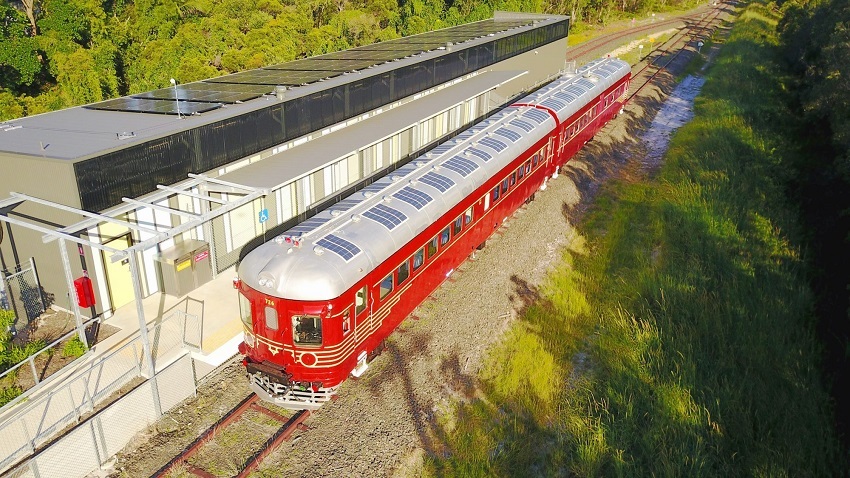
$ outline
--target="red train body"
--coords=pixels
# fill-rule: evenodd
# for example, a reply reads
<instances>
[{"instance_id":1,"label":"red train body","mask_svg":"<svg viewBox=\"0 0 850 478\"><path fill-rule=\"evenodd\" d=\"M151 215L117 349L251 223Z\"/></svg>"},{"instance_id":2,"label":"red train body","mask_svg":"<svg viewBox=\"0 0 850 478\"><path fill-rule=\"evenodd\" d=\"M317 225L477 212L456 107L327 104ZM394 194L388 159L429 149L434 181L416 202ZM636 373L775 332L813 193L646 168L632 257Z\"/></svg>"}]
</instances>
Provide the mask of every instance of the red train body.
<instances>
[{"instance_id":1,"label":"red train body","mask_svg":"<svg viewBox=\"0 0 850 478\"><path fill-rule=\"evenodd\" d=\"M311 241L311 232L290 234L278 237L275 245L253 251L240 263L238 287L246 340L240 345L251 386L260 397L289 408L317 408L334 394L350 374L359 375L366 369L368 357L396 327L517 209L536 193L603 126L622 109L630 79L630 67L620 60L602 59L582 68L574 78L561 78L557 88L550 85L516 103L471 130L473 134L459 135L454 146L473 139L478 146L486 142L484 131L510 124L515 126L532 125L530 109L545 113L553 121L541 121L537 128L546 128L545 133L520 151L508 147L499 158L505 165L491 172L459 200L445 206L445 213L415 230L415 236L383 255L387 257L367 270L355 264L357 253L378 257L365 246L356 231L344 236L338 253L356 269L344 292L319 300L302 300L314 293L307 290L293 298L261 289L279 289L279 283L297 281L300 272L268 275L274 262L288 260L315 243L326 245L313 247L314 256L333 255L326 248L337 250L326 241ZM353 226L371 217L368 211L341 219L332 206L327 221L318 230L323 232L343 230L327 225L343 219ZM568 88L584 79L598 87L599 79L606 79L604 89L586 98ZM290 271L308 270L310 275L324 272L304 260ZM560 117L556 107L571 98L568 117ZM390 178L385 187L399 189L398 178ZM427 177L409 181L407 186L420 187ZM340 269L327 268L327 275L344 275ZM435 159L426 157L421 169L427 169ZM386 197L373 199L381 205L389 203ZM487 160L474 167L479 168L492 164ZM395 223L391 217L381 232ZM245 265L254 254L254 265ZM435 196L430 188L425 196ZM561 97L560 103L548 102ZM467 161L477 158L466 154ZM437 166L432 171L446 171Z\"/></svg>"}]
</instances>

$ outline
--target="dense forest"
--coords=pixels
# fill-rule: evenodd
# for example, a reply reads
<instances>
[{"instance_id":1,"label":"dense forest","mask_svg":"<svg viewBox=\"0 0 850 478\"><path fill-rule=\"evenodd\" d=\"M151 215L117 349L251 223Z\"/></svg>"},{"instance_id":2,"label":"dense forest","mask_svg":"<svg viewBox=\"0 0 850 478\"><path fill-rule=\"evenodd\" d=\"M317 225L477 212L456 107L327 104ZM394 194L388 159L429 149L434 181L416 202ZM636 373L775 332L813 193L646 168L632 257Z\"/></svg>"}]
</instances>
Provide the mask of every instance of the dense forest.
<instances>
[{"instance_id":1,"label":"dense forest","mask_svg":"<svg viewBox=\"0 0 850 478\"><path fill-rule=\"evenodd\" d=\"M798 135L808 153L794 169L795 200L800 204L808 232L808 260L813 266L812 284L817 296L818 331L825 350L823 367L835 401L837 424L846 444L850 448L850 379L847 373L850 362L850 294L850 270L846 266L850 261L850 153L850 23L850 3L845 0L788 0L779 6L786 12L779 26L781 45L793 77L792 89L797 103L795 110L801 117L804 130Z\"/></svg>"},{"instance_id":2,"label":"dense forest","mask_svg":"<svg viewBox=\"0 0 850 478\"><path fill-rule=\"evenodd\" d=\"M171 77L183 83L254 68L488 18L496 10L568 14L584 24L606 23L612 19L696 4L697 0L283 0L45 0L0 0L0 121L167 86Z\"/></svg>"}]
</instances>

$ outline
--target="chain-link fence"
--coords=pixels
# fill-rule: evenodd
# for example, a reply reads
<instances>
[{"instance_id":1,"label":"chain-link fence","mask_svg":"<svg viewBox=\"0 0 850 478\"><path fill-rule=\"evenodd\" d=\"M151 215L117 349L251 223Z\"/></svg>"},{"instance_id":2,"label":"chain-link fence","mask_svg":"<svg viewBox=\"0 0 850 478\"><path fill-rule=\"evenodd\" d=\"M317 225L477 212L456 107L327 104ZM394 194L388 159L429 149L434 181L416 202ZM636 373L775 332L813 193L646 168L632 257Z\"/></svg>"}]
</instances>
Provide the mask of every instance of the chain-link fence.
<instances>
[{"instance_id":1,"label":"chain-link fence","mask_svg":"<svg viewBox=\"0 0 850 478\"><path fill-rule=\"evenodd\" d=\"M45 300L33 259L30 258L29 263L14 268L14 272L6 270L2 271L3 280L0 289L0 308L13 311L16 317L14 325L15 329L21 329L40 316L45 310Z\"/></svg>"},{"instance_id":2,"label":"chain-link fence","mask_svg":"<svg viewBox=\"0 0 850 478\"><path fill-rule=\"evenodd\" d=\"M114 394L147 389L150 396L123 412L116 414L114 421L104 429L114 436L121 429L121 445L108 445L106 441L94 448L78 448L69 456L82 463L84 453L91 450L91 455L84 458L102 462L123 446L132 435L157 418L148 416L156 410L166 410L194 392L194 374L173 383L166 372L171 366L171 362L196 346L192 341L200 341L202 322L196 316L177 311L161 322L147 328L157 376L164 376L159 386L144 376L147 371L143 354L143 345L139 336L128 337L123 345L106 355L95 359L90 363L51 377L32 389L16 404L10 404L0 410L0 437L0 470L35 454L38 458L37 463L45 465L43 456L49 456L57 442L44 446L60 432L72 427L59 442L65 443L68 436L77 436L80 427L76 425L87 415L98 411L99 405ZM19 476L72 476L65 472L44 474L35 467L35 473ZM104 450L115 450L103 456ZM142 407L131 412L135 406ZM130 429L141 423L145 425Z\"/></svg>"}]
</instances>

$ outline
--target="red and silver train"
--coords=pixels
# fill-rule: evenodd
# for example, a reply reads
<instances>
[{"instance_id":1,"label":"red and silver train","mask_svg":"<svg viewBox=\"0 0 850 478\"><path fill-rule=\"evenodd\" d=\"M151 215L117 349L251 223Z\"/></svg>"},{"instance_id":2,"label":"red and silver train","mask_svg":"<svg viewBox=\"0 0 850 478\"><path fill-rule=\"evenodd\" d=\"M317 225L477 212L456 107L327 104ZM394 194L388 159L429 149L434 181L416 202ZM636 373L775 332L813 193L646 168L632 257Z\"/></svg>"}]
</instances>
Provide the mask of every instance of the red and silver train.
<instances>
[{"instance_id":1,"label":"red and silver train","mask_svg":"<svg viewBox=\"0 0 850 478\"><path fill-rule=\"evenodd\" d=\"M623 107L631 76L630 66L622 60L608 58L594 61L556 80L470 128L450 140L247 254L239 266L237 285L245 338L239 346L253 391L266 400L291 409L315 409L331 398L349 374L358 376L365 371L369 357L400 322L484 242L504 220L556 176L561 166Z\"/></svg>"}]
</instances>

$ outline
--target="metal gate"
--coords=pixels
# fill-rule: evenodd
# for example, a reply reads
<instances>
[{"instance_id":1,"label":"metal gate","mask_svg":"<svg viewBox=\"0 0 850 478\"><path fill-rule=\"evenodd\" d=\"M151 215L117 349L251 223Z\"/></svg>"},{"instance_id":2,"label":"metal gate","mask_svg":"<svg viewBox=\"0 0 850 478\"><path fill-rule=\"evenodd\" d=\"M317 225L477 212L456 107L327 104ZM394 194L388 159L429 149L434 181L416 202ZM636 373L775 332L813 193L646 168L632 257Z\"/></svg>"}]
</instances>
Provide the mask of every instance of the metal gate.
<instances>
[{"instance_id":1,"label":"metal gate","mask_svg":"<svg viewBox=\"0 0 850 478\"><path fill-rule=\"evenodd\" d=\"M25 267L20 265L15 267L15 273L3 269L2 273L3 279L0 288L0 308L13 311L16 317L14 326L17 330L25 327L33 320L40 316L45 310L44 298L33 258L30 258L29 263Z\"/></svg>"}]
</instances>

